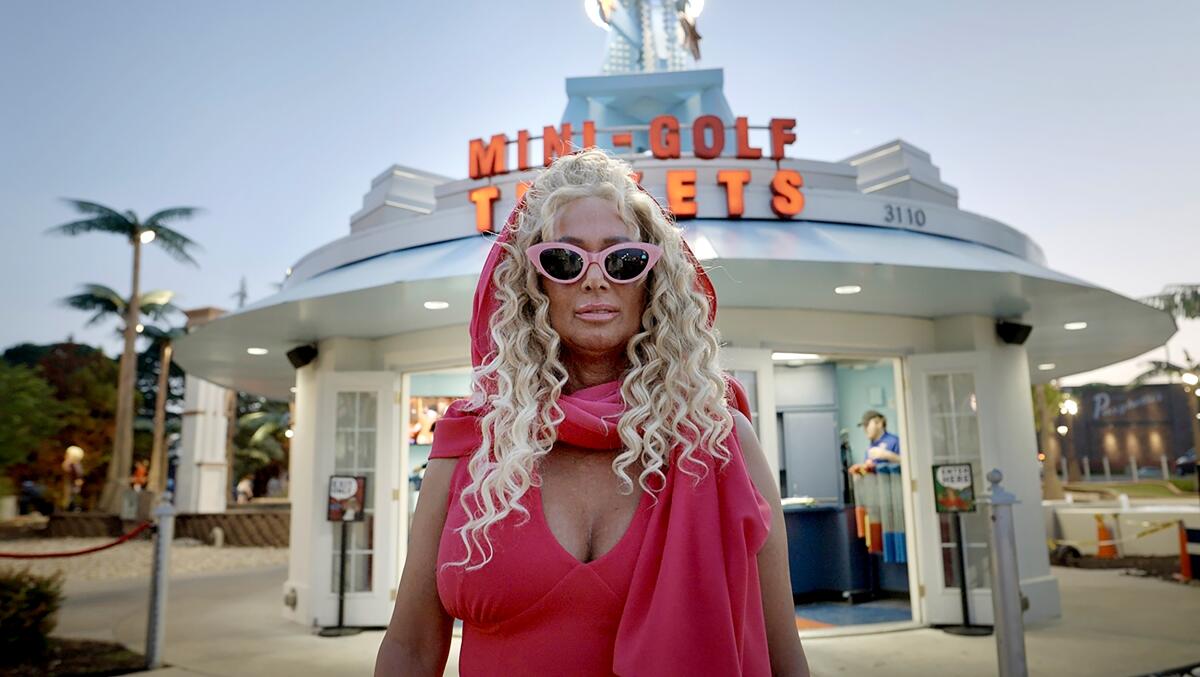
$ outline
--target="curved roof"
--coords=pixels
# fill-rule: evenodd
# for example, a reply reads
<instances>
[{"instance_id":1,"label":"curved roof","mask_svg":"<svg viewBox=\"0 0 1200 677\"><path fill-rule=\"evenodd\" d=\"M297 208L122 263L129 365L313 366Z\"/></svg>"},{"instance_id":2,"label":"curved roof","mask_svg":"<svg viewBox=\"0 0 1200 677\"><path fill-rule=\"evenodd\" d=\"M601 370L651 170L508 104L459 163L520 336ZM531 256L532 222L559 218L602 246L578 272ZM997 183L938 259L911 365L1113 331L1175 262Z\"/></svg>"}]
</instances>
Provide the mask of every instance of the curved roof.
<instances>
[{"instance_id":1,"label":"curved roof","mask_svg":"<svg viewBox=\"0 0 1200 677\"><path fill-rule=\"evenodd\" d=\"M1057 368L1033 374L1037 380L1086 370L1131 357L1163 343L1176 329L1172 318L1161 311L1004 251L976 243L909 230L808 221L775 221L699 219L685 223L685 239L709 269L723 307L794 308L935 318L962 314L1017 318L1036 327L1026 345L1032 365L1053 361ZM285 396L295 377L284 353L296 345L332 336L374 338L468 322L476 279L491 244L490 237L472 236L395 251L351 263L294 283L281 292L195 330L177 342L176 357L186 369L216 383L266 395ZM833 294L834 285L860 284L862 293L846 296ZM426 300L447 301L450 308L435 313L422 308ZM1063 323L1087 320L1089 331L1066 333ZM245 353L248 346L268 347L270 354L256 358Z\"/></svg>"}]
</instances>

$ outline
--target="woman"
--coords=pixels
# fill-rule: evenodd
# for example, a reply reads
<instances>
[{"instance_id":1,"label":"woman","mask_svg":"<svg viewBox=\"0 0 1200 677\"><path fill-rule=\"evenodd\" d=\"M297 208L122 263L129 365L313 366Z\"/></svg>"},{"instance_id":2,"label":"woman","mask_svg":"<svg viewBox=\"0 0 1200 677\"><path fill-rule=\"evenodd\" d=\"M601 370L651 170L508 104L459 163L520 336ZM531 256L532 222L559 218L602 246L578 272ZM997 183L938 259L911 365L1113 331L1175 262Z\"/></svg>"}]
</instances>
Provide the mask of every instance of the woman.
<instances>
[{"instance_id":1,"label":"woman","mask_svg":"<svg viewBox=\"0 0 1200 677\"><path fill-rule=\"evenodd\" d=\"M719 369L713 288L666 214L632 179L630 166L595 149L558 158L530 187L490 251L476 291L471 329L474 372L471 398L456 402L439 421L414 520L395 610L377 659L376 675L440 675L446 664L454 616L465 620L459 666L462 675L768 675L808 675L794 622L782 510L768 464L745 413L745 393Z\"/></svg>"}]
</instances>

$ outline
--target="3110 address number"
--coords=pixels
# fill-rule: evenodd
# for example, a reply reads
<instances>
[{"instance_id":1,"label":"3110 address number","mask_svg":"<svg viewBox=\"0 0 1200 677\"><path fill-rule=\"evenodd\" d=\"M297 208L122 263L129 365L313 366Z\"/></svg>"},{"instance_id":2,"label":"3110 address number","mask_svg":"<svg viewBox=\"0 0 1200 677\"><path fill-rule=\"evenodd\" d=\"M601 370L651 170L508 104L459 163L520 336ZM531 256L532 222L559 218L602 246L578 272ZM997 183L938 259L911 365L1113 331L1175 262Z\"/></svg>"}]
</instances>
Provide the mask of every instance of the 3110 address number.
<instances>
[{"instance_id":1,"label":"3110 address number","mask_svg":"<svg viewBox=\"0 0 1200 677\"><path fill-rule=\"evenodd\" d=\"M922 228L926 222L926 217L924 212L921 208L915 209L898 205L886 204L885 206L884 218L885 222L891 224L914 225Z\"/></svg>"}]
</instances>

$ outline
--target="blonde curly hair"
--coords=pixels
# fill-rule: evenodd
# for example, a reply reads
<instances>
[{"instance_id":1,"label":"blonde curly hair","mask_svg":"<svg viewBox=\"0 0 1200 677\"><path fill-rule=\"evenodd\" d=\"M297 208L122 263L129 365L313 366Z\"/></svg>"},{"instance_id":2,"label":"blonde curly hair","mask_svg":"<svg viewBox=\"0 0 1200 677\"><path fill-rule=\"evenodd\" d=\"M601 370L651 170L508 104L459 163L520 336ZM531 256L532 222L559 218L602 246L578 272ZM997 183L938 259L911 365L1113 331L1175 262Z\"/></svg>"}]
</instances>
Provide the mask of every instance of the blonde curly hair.
<instances>
[{"instance_id":1,"label":"blonde curly hair","mask_svg":"<svg viewBox=\"0 0 1200 677\"><path fill-rule=\"evenodd\" d=\"M624 448L611 463L624 495L635 490L628 469L640 460L639 487L653 495L663 487L674 449L680 470L700 482L710 465L697 455L708 455L723 464L730 459L723 443L735 427L725 401L727 384L718 363L719 339L708 323L710 300L697 286L697 271L685 252L679 230L657 203L634 182L629 164L595 148L560 157L539 175L529 188L506 241L497 243L506 250L491 278L500 305L491 319L490 332L495 349L473 371L472 392L464 408L486 412L481 418L482 442L469 461L471 481L459 498L469 519L458 531L467 552L462 560L444 565L479 569L493 557L488 530L516 510L527 522L530 512L518 502L535 482L535 465L553 448L564 413L557 404L569 375L559 356L560 338L549 322L549 299L542 290L539 274L523 253L532 244L554 239L554 227L565 205L583 197L598 197L612 202L635 239L660 245L664 253L646 280L647 299L639 331L629 340L626 351L629 366L622 379L621 392L626 408L616 425ZM483 555L479 564L470 564L475 551Z\"/></svg>"}]
</instances>

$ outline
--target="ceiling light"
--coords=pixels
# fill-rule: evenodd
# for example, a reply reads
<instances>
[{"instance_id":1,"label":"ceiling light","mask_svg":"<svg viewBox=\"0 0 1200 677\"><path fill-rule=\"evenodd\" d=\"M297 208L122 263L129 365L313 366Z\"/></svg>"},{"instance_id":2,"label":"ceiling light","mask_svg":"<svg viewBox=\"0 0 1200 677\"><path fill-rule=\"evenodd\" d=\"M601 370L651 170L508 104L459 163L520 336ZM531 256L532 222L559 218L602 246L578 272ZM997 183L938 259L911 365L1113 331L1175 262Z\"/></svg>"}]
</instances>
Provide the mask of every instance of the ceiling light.
<instances>
[{"instance_id":1,"label":"ceiling light","mask_svg":"<svg viewBox=\"0 0 1200 677\"><path fill-rule=\"evenodd\" d=\"M139 235L139 239L142 244L148 244L152 242L156 239L156 232L152 230L143 230Z\"/></svg>"},{"instance_id":2,"label":"ceiling light","mask_svg":"<svg viewBox=\"0 0 1200 677\"><path fill-rule=\"evenodd\" d=\"M1042 371L1048 371L1052 370L1056 368L1056 363L1042 363L1037 366L1038 369Z\"/></svg>"},{"instance_id":3,"label":"ceiling light","mask_svg":"<svg viewBox=\"0 0 1200 677\"><path fill-rule=\"evenodd\" d=\"M425 309L430 310L440 310L445 309L449 307L449 303L444 301L426 301L423 305Z\"/></svg>"},{"instance_id":4,"label":"ceiling light","mask_svg":"<svg viewBox=\"0 0 1200 677\"><path fill-rule=\"evenodd\" d=\"M1182 375L1181 379L1185 384L1194 386L1200 383L1200 377L1196 374L1191 372L1187 372Z\"/></svg>"},{"instance_id":5,"label":"ceiling light","mask_svg":"<svg viewBox=\"0 0 1200 677\"><path fill-rule=\"evenodd\" d=\"M268 354L269 350L264 348L258 347L250 347L245 351L251 355L259 356Z\"/></svg>"},{"instance_id":6,"label":"ceiling light","mask_svg":"<svg viewBox=\"0 0 1200 677\"><path fill-rule=\"evenodd\" d=\"M1069 331L1073 331L1086 329L1088 325L1087 322L1081 321L1072 321L1064 324L1064 329Z\"/></svg>"},{"instance_id":7,"label":"ceiling light","mask_svg":"<svg viewBox=\"0 0 1200 677\"><path fill-rule=\"evenodd\" d=\"M862 291L862 287L858 285L842 285L834 288L835 294L844 295L858 294Z\"/></svg>"},{"instance_id":8,"label":"ceiling light","mask_svg":"<svg viewBox=\"0 0 1200 677\"><path fill-rule=\"evenodd\" d=\"M285 269L285 277L289 277L292 276L293 272L292 266L291 268L290 266Z\"/></svg>"},{"instance_id":9,"label":"ceiling light","mask_svg":"<svg viewBox=\"0 0 1200 677\"><path fill-rule=\"evenodd\" d=\"M135 327L135 331L138 333L143 333L145 328L143 324L142 323L138 323Z\"/></svg>"},{"instance_id":10,"label":"ceiling light","mask_svg":"<svg viewBox=\"0 0 1200 677\"><path fill-rule=\"evenodd\" d=\"M286 438L291 439L294 435L294 431L291 429L287 429L284 434Z\"/></svg>"},{"instance_id":11,"label":"ceiling light","mask_svg":"<svg viewBox=\"0 0 1200 677\"><path fill-rule=\"evenodd\" d=\"M1058 434L1062 435L1066 435L1068 431L1068 427L1065 425L1059 425L1056 430L1057 430Z\"/></svg>"},{"instance_id":12,"label":"ceiling light","mask_svg":"<svg viewBox=\"0 0 1200 677\"><path fill-rule=\"evenodd\" d=\"M782 352L772 352L772 360L777 361L811 360L820 359L820 356L816 354L806 353Z\"/></svg>"}]
</instances>

